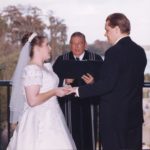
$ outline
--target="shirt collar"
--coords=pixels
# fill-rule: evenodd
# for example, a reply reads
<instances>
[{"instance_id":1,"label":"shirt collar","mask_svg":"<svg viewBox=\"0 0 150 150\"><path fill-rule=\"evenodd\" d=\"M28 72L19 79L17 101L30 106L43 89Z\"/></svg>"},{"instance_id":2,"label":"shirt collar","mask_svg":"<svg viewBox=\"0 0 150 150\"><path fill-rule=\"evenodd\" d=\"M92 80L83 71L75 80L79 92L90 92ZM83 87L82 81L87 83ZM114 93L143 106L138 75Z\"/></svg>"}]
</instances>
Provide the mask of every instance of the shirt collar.
<instances>
[{"instance_id":1,"label":"shirt collar","mask_svg":"<svg viewBox=\"0 0 150 150\"><path fill-rule=\"evenodd\" d=\"M113 45L117 44L122 38L128 37L128 35L121 37L117 39Z\"/></svg>"},{"instance_id":2,"label":"shirt collar","mask_svg":"<svg viewBox=\"0 0 150 150\"><path fill-rule=\"evenodd\" d=\"M85 52L83 52L79 57L78 56L79 60L83 60L83 59ZM75 59L78 58L74 55L73 55Z\"/></svg>"}]
</instances>

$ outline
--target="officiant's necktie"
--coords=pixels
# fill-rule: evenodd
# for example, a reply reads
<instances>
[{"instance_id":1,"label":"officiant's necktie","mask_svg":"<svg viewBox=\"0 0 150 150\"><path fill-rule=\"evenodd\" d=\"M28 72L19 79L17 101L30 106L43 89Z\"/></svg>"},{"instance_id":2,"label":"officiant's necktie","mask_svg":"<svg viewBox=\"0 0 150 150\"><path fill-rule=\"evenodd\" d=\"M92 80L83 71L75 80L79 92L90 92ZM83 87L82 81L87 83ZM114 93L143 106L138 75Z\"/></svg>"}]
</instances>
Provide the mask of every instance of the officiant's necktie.
<instances>
[{"instance_id":1,"label":"officiant's necktie","mask_svg":"<svg viewBox=\"0 0 150 150\"><path fill-rule=\"evenodd\" d=\"M76 56L76 61L80 61L81 60L77 57Z\"/></svg>"}]
</instances>

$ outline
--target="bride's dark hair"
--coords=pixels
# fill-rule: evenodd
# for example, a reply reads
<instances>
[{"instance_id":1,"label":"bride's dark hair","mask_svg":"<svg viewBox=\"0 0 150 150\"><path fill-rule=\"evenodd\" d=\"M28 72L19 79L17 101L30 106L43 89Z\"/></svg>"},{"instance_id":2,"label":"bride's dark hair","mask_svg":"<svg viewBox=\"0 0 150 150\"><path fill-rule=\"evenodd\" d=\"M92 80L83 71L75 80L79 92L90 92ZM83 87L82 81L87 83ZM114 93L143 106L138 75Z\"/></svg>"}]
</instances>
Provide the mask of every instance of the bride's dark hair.
<instances>
[{"instance_id":1,"label":"bride's dark hair","mask_svg":"<svg viewBox=\"0 0 150 150\"><path fill-rule=\"evenodd\" d=\"M30 54L29 54L32 59L33 56L33 47L36 45L41 46L43 42L46 37L47 36L42 35L38 35L34 37L30 43L31 49L30 50ZM27 42L29 38L32 34L32 32L28 32L30 33L25 34L22 39L21 42L22 46L24 46L26 42Z\"/></svg>"},{"instance_id":2,"label":"bride's dark hair","mask_svg":"<svg viewBox=\"0 0 150 150\"><path fill-rule=\"evenodd\" d=\"M30 44L31 45L30 56L31 58L33 55L33 49L35 45L41 46L44 41L44 40L46 37L42 35L38 35L34 37Z\"/></svg>"}]
</instances>

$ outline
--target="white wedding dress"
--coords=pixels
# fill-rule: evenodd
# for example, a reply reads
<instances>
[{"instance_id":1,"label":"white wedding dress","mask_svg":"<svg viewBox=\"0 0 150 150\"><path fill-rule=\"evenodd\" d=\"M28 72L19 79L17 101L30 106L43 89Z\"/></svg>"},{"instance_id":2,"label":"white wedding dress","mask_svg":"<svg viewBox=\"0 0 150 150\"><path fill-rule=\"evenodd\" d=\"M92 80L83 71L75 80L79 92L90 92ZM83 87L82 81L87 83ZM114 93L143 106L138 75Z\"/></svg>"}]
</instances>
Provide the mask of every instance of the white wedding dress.
<instances>
[{"instance_id":1,"label":"white wedding dress","mask_svg":"<svg viewBox=\"0 0 150 150\"><path fill-rule=\"evenodd\" d=\"M34 107L30 107L26 101L25 103L24 112L14 133L7 148L7 150L76 150L76 147L72 138L72 137L69 132L63 115L59 105L57 101L57 98L54 96L45 102L39 105ZM23 86L37 85L41 85L40 92L41 93L45 92L58 86L58 82L59 82L58 78L55 73L54 73L50 64L49 63L49 67L45 67L41 68L39 66L35 65L27 65L24 70L23 75Z\"/></svg>"}]
</instances>

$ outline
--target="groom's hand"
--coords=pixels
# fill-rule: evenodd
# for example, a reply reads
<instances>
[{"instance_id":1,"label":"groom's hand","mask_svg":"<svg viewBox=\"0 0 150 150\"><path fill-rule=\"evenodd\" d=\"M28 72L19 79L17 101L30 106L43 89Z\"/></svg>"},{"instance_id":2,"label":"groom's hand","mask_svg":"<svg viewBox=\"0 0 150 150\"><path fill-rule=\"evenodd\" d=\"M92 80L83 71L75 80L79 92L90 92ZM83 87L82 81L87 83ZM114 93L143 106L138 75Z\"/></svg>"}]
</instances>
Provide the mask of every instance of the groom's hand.
<instances>
[{"instance_id":1,"label":"groom's hand","mask_svg":"<svg viewBox=\"0 0 150 150\"><path fill-rule=\"evenodd\" d=\"M67 95L74 94L72 93L76 94L76 92L78 88L79 87L68 87L69 93L68 91Z\"/></svg>"}]
</instances>

